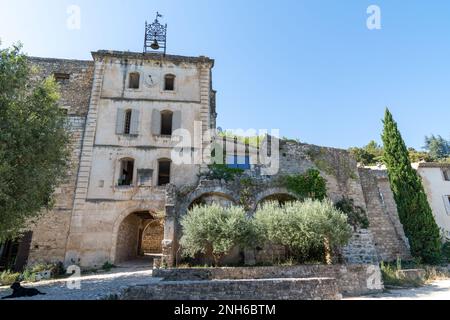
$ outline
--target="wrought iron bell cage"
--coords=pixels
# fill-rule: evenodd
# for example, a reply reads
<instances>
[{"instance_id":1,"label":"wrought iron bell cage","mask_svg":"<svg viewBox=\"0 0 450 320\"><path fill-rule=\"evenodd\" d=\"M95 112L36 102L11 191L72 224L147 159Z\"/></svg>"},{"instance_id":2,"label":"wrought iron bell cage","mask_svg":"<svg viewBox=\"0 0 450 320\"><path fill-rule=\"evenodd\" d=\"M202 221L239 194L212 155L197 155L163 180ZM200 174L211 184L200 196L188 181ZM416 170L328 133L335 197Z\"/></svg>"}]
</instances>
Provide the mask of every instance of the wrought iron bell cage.
<instances>
[{"instance_id":1,"label":"wrought iron bell cage","mask_svg":"<svg viewBox=\"0 0 450 320\"><path fill-rule=\"evenodd\" d=\"M163 25L159 22L158 18L163 17L157 11L157 13L154 23L148 24L146 20L145 27L145 32L144 49L143 53L154 52L160 52L166 55L167 33L167 24Z\"/></svg>"}]
</instances>

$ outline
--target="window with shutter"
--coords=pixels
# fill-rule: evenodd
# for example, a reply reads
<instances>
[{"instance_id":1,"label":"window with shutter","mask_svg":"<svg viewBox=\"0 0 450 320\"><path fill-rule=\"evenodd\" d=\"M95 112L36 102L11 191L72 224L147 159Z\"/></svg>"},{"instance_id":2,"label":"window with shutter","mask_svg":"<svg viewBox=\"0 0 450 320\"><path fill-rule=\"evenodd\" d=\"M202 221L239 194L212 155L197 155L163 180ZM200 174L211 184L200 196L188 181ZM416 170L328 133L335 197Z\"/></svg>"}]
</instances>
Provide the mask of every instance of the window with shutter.
<instances>
[{"instance_id":1,"label":"window with shutter","mask_svg":"<svg viewBox=\"0 0 450 320\"><path fill-rule=\"evenodd\" d=\"M127 110L125 113L124 129L123 130L124 134L128 135L129 134L131 133L131 126L132 112L133 114L132 110Z\"/></svg>"},{"instance_id":2,"label":"window with shutter","mask_svg":"<svg viewBox=\"0 0 450 320\"><path fill-rule=\"evenodd\" d=\"M136 110L132 110L130 122L130 133L128 134L134 135L138 135L139 133L139 125L140 111L135 109Z\"/></svg>"},{"instance_id":3,"label":"window with shutter","mask_svg":"<svg viewBox=\"0 0 450 320\"><path fill-rule=\"evenodd\" d=\"M125 110L123 109L119 109L117 110L116 127L116 134L120 135L123 134L124 134L125 122Z\"/></svg>"},{"instance_id":4,"label":"window with shutter","mask_svg":"<svg viewBox=\"0 0 450 320\"><path fill-rule=\"evenodd\" d=\"M162 112L161 113L161 135L171 136L173 131L173 113L169 111L164 111Z\"/></svg>"},{"instance_id":5,"label":"window with shutter","mask_svg":"<svg viewBox=\"0 0 450 320\"><path fill-rule=\"evenodd\" d=\"M151 131L153 135L160 135L161 131L161 114L159 110L154 109L152 112L151 127Z\"/></svg>"}]
</instances>

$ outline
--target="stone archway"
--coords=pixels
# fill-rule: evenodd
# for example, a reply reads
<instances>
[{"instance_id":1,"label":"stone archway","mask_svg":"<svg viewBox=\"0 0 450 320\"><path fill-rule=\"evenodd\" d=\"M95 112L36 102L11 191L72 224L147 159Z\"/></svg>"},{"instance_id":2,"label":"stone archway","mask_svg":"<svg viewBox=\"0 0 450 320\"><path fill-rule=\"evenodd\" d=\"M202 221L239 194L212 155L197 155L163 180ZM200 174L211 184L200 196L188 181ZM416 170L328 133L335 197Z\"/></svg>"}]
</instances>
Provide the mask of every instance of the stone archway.
<instances>
[{"instance_id":1,"label":"stone archway","mask_svg":"<svg viewBox=\"0 0 450 320\"><path fill-rule=\"evenodd\" d=\"M252 211L256 211L258 207L259 206L268 201L278 201L280 205L282 205L288 202L293 201L297 201L298 197L293 193L289 191L285 188L270 188L256 195L255 200L255 205Z\"/></svg>"},{"instance_id":2,"label":"stone archway","mask_svg":"<svg viewBox=\"0 0 450 320\"><path fill-rule=\"evenodd\" d=\"M222 206L223 207L228 207L233 205L236 203L234 199L229 195L224 193L220 193L214 192L216 193L205 193L200 196L192 201L188 207L188 210L192 209L195 205L205 205L218 204Z\"/></svg>"},{"instance_id":3,"label":"stone archway","mask_svg":"<svg viewBox=\"0 0 450 320\"><path fill-rule=\"evenodd\" d=\"M146 209L135 208L135 209L124 211L116 220L113 230L112 239L112 245L110 255L110 261L116 264L137 260L144 257L143 242L144 232L153 221L157 220L157 212L150 209ZM164 226L159 230L163 235L164 231Z\"/></svg>"}]
</instances>

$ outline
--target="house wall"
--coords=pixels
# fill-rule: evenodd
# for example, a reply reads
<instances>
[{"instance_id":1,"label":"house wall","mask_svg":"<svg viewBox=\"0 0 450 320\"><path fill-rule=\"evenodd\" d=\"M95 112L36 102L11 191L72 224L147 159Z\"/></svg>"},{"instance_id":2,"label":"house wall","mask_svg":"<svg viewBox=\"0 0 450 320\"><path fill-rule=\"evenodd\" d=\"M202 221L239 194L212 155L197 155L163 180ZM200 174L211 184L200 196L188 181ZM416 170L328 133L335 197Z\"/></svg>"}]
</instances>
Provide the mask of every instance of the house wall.
<instances>
[{"instance_id":1,"label":"house wall","mask_svg":"<svg viewBox=\"0 0 450 320\"><path fill-rule=\"evenodd\" d=\"M445 181L441 167L420 167L419 165L418 172L422 178L422 181L437 224L442 230L445 237L450 238L450 204L448 198L450 195L450 181Z\"/></svg>"}]
</instances>

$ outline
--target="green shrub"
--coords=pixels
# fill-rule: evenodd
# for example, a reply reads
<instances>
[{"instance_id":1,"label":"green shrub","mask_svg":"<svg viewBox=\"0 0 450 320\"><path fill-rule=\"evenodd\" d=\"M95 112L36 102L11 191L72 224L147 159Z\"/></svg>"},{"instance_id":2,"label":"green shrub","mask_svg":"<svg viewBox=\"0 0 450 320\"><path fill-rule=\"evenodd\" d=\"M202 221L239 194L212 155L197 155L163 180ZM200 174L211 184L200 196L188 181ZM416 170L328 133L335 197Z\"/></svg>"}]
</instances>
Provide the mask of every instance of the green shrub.
<instances>
[{"instance_id":1,"label":"green shrub","mask_svg":"<svg viewBox=\"0 0 450 320\"><path fill-rule=\"evenodd\" d=\"M442 249L442 257L445 263L446 262L450 262L450 242L448 241L447 241L443 244Z\"/></svg>"},{"instance_id":2,"label":"green shrub","mask_svg":"<svg viewBox=\"0 0 450 320\"><path fill-rule=\"evenodd\" d=\"M9 271L3 271L0 275L0 285L4 286L8 286L12 284L18 280L20 276L20 273L16 273Z\"/></svg>"},{"instance_id":3,"label":"green shrub","mask_svg":"<svg viewBox=\"0 0 450 320\"><path fill-rule=\"evenodd\" d=\"M214 180L224 180L228 182L233 180L237 177L242 175L244 171L244 170L236 168L229 168L227 165L223 164L213 164L208 166L209 170L207 174L205 175L207 179Z\"/></svg>"},{"instance_id":4,"label":"green shrub","mask_svg":"<svg viewBox=\"0 0 450 320\"><path fill-rule=\"evenodd\" d=\"M387 263L381 262L380 268L381 270L384 285L388 286L403 287L417 287L423 284L420 280L410 279L406 277L400 272L401 268L397 265L392 265Z\"/></svg>"},{"instance_id":5,"label":"green shrub","mask_svg":"<svg viewBox=\"0 0 450 320\"><path fill-rule=\"evenodd\" d=\"M320 201L308 199L303 202L291 202L281 207L278 203L274 202L265 203L255 214L255 229L266 243L285 246L288 251L288 257L294 257L298 262L325 261L326 250L347 244L352 234L351 226L347 223L347 218L343 213L336 209L330 201Z\"/></svg>"},{"instance_id":6,"label":"green shrub","mask_svg":"<svg viewBox=\"0 0 450 320\"><path fill-rule=\"evenodd\" d=\"M112 269L117 267L113 264L112 264L108 261L104 263L102 267L102 270L106 271L110 271Z\"/></svg>"},{"instance_id":7,"label":"green shrub","mask_svg":"<svg viewBox=\"0 0 450 320\"><path fill-rule=\"evenodd\" d=\"M254 238L253 224L249 220L245 213L244 209L240 207L234 207L224 208L216 204L208 206L196 206L191 210L182 218L181 223L183 230L183 235L180 241L185 256L195 257L196 254L200 253L210 255L214 258L215 265L219 264L221 258L228 253L236 246L243 248L248 246Z\"/></svg>"},{"instance_id":8,"label":"green shrub","mask_svg":"<svg viewBox=\"0 0 450 320\"><path fill-rule=\"evenodd\" d=\"M299 175L286 176L284 183L287 189L295 194L301 199L309 198L312 199L323 200L327 197L326 190L326 180L321 176L319 171L315 169L309 169L305 174Z\"/></svg>"},{"instance_id":9,"label":"green shrub","mask_svg":"<svg viewBox=\"0 0 450 320\"><path fill-rule=\"evenodd\" d=\"M367 229L369 226L369 222L368 218L364 209L358 206L355 206L353 199L344 198L334 205L338 209L347 215L349 224L354 227L354 229L360 228Z\"/></svg>"}]
</instances>

